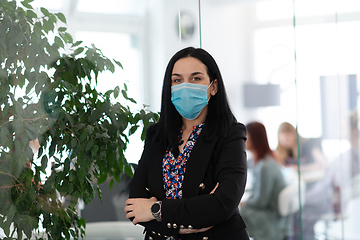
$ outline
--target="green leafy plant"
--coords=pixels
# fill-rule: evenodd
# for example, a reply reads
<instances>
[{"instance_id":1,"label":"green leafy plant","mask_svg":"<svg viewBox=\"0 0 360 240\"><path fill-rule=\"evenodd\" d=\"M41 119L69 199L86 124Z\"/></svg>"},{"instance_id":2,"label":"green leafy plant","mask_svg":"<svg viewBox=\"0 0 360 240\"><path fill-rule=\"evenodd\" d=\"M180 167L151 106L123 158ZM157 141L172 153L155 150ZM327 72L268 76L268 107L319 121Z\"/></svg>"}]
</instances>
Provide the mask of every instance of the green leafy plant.
<instances>
[{"instance_id":1,"label":"green leafy plant","mask_svg":"<svg viewBox=\"0 0 360 240\"><path fill-rule=\"evenodd\" d=\"M48 239L77 239L84 236L86 223L77 213L76 207L80 198L88 204L96 193L102 196L98 185L109 179L110 188L115 181L119 182L123 171L132 176L132 170L125 157L124 152L129 141L128 136L134 133L139 127L143 127L141 138L145 139L145 132L148 125L158 120L158 115L147 110L146 106L137 112L132 112L127 104L136 101L127 96L127 88L125 84L123 90L118 87L105 93L98 92L95 87L99 73L105 71L115 72L115 66L122 67L119 61L109 59L103 55L101 51L94 46L89 47L83 46L81 41L74 42L72 36L66 32L66 17L61 13L51 13L44 8L40 8L39 17L31 5L32 0L24 0L21 7L14 1L0 0L0 160L0 225L8 239L30 237L39 229L43 229ZM68 198L70 202L66 207L61 199ZM123 103L112 101L120 96Z\"/></svg>"}]
</instances>

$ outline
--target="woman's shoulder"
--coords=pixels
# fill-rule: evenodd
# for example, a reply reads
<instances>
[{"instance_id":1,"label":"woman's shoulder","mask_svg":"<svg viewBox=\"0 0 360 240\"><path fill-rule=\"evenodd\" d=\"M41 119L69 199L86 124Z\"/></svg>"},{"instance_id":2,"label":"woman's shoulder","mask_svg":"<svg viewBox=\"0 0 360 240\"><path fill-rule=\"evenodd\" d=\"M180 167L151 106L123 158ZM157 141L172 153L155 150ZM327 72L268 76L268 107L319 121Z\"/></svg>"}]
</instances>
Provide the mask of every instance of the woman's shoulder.
<instances>
[{"instance_id":1,"label":"woman's shoulder","mask_svg":"<svg viewBox=\"0 0 360 240\"><path fill-rule=\"evenodd\" d=\"M151 124L146 131L146 140L149 141L153 141L156 131L158 127L158 123L153 123L155 124Z\"/></svg>"},{"instance_id":2,"label":"woman's shoulder","mask_svg":"<svg viewBox=\"0 0 360 240\"><path fill-rule=\"evenodd\" d=\"M274 157L270 155L266 155L263 160L258 162L258 166L260 163L261 168L266 168L268 172L271 169L277 172L279 170L281 170L281 167Z\"/></svg>"},{"instance_id":3,"label":"woman's shoulder","mask_svg":"<svg viewBox=\"0 0 360 240\"><path fill-rule=\"evenodd\" d=\"M150 125L149 125L147 130L147 134L149 131L151 133L152 132L156 133L155 132L158 126L158 123L154 123Z\"/></svg>"},{"instance_id":4,"label":"woman's shoulder","mask_svg":"<svg viewBox=\"0 0 360 240\"><path fill-rule=\"evenodd\" d=\"M263 159L265 160L261 162L263 162L269 165L279 165L275 158L271 155L270 154L266 154Z\"/></svg>"},{"instance_id":5,"label":"woman's shoulder","mask_svg":"<svg viewBox=\"0 0 360 240\"><path fill-rule=\"evenodd\" d=\"M235 137L238 138L238 137L242 138L246 138L246 128L244 124L237 122L235 122L231 124L227 132L226 136L227 138L231 137Z\"/></svg>"},{"instance_id":6,"label":"woman's shoulder","mask_svg":"<svg viewBox=\"0 0 360 240\"><path fill-rule=\"evenodd\" d=\"M236 128L244 130L246 130L246 128L244 124L239 122L233 122L230 126L230 128Z\"/></svg>"},{"instance_id":7,"label":"woman's shoulder","mask_svg":"<svg viewBox=\"0 0 360 240\"><path fill-rule=\"evenodd\" d=\"M215 139L217 139L218 143L217 144L218 146L222 146L235 141L244 141L245 143L246 137L246 129L244 125L244 124L236 122L232 123L224 134L220 136L216 136Z\"/></svg>"}]
</instances>

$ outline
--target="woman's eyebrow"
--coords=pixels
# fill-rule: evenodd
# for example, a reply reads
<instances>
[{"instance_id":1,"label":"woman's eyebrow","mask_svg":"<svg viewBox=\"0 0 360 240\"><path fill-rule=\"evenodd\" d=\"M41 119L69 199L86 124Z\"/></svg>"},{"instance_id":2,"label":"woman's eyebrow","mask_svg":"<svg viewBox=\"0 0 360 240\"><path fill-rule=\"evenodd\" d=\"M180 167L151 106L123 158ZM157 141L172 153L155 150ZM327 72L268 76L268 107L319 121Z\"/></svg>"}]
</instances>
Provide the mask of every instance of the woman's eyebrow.
<instances>
[{"instance_id":1,"label":"woman's eyebrow","mask_svg":"<svg viewBox=\"0 0 360 240\"><path fill-rule=\"evenodd\" d=\"M199 75L200 74L204 74L201 72L195 72L190 75L192 76Z\"/></svg>"},{"instance_id":2,"label":"woman's eyebrow","mask_svg":"<svg viewBox=\"0 0 360 240\"><path fill-rule=\"evenodd\" d=\"M203 73L201 72L194 72L189 75L193 76L198 75L200 74L203 75ZM174 73L170 76L181 76L183 75L176 73Z\"/></svg>"}]
</instances>

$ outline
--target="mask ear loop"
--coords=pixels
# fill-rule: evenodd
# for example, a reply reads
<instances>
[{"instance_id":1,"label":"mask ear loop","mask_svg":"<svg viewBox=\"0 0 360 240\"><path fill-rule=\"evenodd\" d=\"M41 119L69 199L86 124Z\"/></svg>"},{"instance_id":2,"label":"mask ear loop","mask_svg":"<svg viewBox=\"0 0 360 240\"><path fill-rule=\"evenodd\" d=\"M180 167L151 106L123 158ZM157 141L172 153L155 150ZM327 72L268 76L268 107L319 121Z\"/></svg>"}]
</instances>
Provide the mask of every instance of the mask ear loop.
<instances>
[{"instance_id":1,"label":"mask ear loop","mask_svg":"<svg viewBox=\"0 0 360 240\"><path fill-rule=\"evenodd\" d=\"M208 97L207 101L208 103L212 95L210 93L209 99ZM207 89L211 86L214 81L212 82L211 82L207 88Z\"/></svg>"}]
</instances>

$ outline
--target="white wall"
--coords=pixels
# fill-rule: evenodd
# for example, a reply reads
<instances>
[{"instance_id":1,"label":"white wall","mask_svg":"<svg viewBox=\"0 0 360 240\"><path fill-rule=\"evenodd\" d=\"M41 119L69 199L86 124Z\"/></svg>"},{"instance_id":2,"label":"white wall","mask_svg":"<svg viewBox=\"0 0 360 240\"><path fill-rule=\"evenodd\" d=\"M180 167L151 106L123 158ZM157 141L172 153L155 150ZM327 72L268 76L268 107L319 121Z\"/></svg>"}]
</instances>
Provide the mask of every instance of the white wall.
<instances>
[{"instance_id":1,"label":"white wall","mask_svg":"<svg viewBox=\"0 0 360 240\"><path fill-rule=\"evenodd\" d=\"M338 5L339 13L338 18L341 22L336 25L332 7L327 6L326 15L313 16L317 11L306 12L309 1L302 5L298 4L297 31L298 63L298 79L300 83L297 88L303 98L309 96L310 101L302 101L296 107L296 94L294 82L295 65L293 60L294 40L292 21L292 5L287 1L216 0L201 1L201 31L202 47L211 53L217 61L223 76L231 107L238 121L245 123L254 120L262 121L267 128L271 147L276 147L278 123L288 121L294 124L300 120L299 132L303 135L321 135L319 114L320 104L317 84L319 72L323 75L354 74L359 72L359 50L357 42L360 36L355 30L359 26L360 14L344 13L343 6L355 6L354 11L360 11L360 7L353 3L346 4L347 0ZM68 29L74 36L79 31L92 31L103 32L126 33L133 35L138 41L138 48L140 62L138 70L132 70L134 76L129 76L127 80L135 82L136 89L131 89L135 94L134 98L141 104L150 105L150 110L159 111L160 107L162 83L166 65L173 54L180 49L187 46L200 47L199 8L197 0L144 0L145 7L138 6L146 12L139 15L103 14L84 13L76 11L76 1L65 0L65 9L53 10L64 12L68 19ZM290 90L281 95L282 106L252 109L245 108L243 102L243 83L266 83L270 80L277 84L292 86ZM180 11L188 11L195 19L195 32L192 38L187 40L179 39L177 23ZM286 45L290 54L281 58L281 49L272 50L276 44ZM292 59L289 65L281 72L276 70L282 62L288 58ZM256 10L257 3L264 3L260 14ZM308 36L317 23L316 35ZM119 60L132 58L130 56L120 56ZM325 49L323 54L319 54L318 49ZM326 35L324 22L330 34ZM111 47L118 49L118 45L114 43ZM329 61L337 63L330 66ZM315 113L308 117L309 111ZM117 1L117 7L123 7ZM299 110L300 118L296 117ZM275 15L279 18L271 19ZM125 71L130 69L125 66ZM336 48L338 52L333 53ZM333 45L337 42L338 46Z\"/></svg>"},{"instance_id":2,"label":"white wall","mask_svg":"<svg viewBox=\"0 0 360 240\"><path fill-rule=\"evenodd\" d=\"M222 73L226 87L230 104L234 113L240 122L247 122L254 118L254 111L243 108L242 88L243 84L249 82L253 81L252 46L252 28L251 24L252 18L252 5L244 3L220 4L203 1L201 5L201 13L202 47L206 50L214 57L218 64ZM150 45L150 49L159 49L151 54L148 64L151 66L152 86L147 89L151 89L151 94L144 93L147 96L153 110L160 109L160 101L162 80L167 62L176 51L184 47L189 46L200 47L200 42L199 25L196 25L194 36L188 40L179 39L176 26L176 22L179 12L178 5L181 11L185 10L193 15L197 24L199 15L198 1L187 0L177 1L176 0L168 1L154 1L160 3L165 13L159 12L159 8L150 8L149 21L153 21L154 16L164 20L153 22L149 29L155 29L149 35ZM164 55L158 57L158 52ZM162 44L158 43L162 40Z\"/></svg>"}]
</instances>

